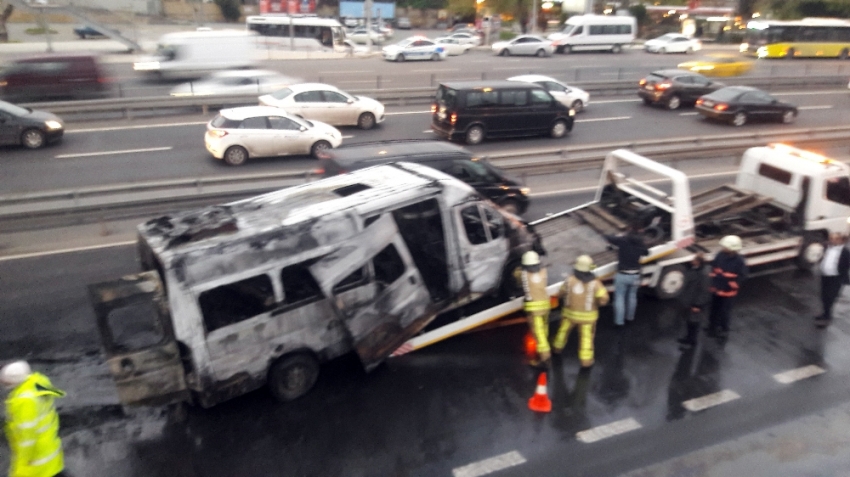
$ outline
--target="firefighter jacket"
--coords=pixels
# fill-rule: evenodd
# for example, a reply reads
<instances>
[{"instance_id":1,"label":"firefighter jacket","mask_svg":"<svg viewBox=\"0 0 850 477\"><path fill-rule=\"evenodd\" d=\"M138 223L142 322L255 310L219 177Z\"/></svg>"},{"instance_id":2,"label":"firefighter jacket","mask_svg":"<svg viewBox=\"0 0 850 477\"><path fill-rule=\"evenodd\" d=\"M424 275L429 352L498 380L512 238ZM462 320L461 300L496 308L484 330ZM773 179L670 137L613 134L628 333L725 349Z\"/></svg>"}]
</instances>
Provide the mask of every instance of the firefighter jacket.
<instances>
[{"instance_id":1,"label":"firefighter jacket","mask_svg":"<svg viewBox=\"0 0 850 477\"><path fill-rule=\"evenodd\" d=\"M6 424L5 431L12 455L9 477L53 477L64 469L64 458L61 442L58 436L59 420L54 404L55 398L65 396L64 392L55 388L47 377L39 373L33 373L10 393L6 400Z\"/></svg>"},{"instance_id":2,"label":"firefighter jacket","mask_svg":"<svg viewBox=\"0 0 850 477\"><path fill-rule=\"evenodd\" d=\"M548 279L546 269L542 268L538 272L533 272L520 268L514 274L520 282L524 293L524 310L529 313L548 313L550 310L550 300L546 288L548 283Z\"/></svg>"},{"instance_id":3,"label":"firefighter jacket","mask_svg":"<svg viewBox=\"0 0 850 477\"><path fill-rule=\"evenodd\" d=\"M712 293L720 297L733 297L737 295L741 284L746 278L748 273L748 268L743 258L738 254L720 252L713 259L710 266L711 287L710 289Z\"/></svg>"},{"instance_id":4,"label":"firefighter jacket","mask_svg":"<svg viewBox=\"0 0 850 477\"><path fill-rule=\"evenodd\" d=\"M603 284L590 273L583 273L579 272L567 278L563 283L559 291L559 297L563 306L562 311L562 316L576 323L588 322L595 322L598 317L598 308L607 304L609 300L609 296Z\"/></svg>"}]
</instances>

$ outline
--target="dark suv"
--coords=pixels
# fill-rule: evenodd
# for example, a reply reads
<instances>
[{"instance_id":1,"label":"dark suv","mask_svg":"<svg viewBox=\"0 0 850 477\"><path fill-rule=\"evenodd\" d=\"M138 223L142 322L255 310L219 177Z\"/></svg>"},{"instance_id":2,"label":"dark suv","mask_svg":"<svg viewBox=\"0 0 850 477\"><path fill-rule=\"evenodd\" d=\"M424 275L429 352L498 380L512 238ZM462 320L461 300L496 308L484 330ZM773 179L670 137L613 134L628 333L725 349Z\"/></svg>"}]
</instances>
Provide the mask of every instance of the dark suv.
<instances>
[{"instance_id":1,"label":"dark suv","mask_svg":"<svg viewBox=\"0 0 850 477\"><path fill-rule=\"evenodd\" d=\"M437 134L450 140L461 140L472 145L480 143L485 137L505 137L549 134L554 138L562 138L573 129L575 111L562 104L540 85L503 80L499 81L476 81L443 83L438 87L432 108L432 130Z\"/></svg>"},{"instance_id":2,"label":"dark suv","mask_svg":"<svg viewBox=\"0 0 850 477\"><path fill-rule=\"evenodd\" d=\"M455 177L467 183L482 195L514 214L521 214L527 209L529 201L528 194L530 189L522 187L520 183L486 161L475 157L472 153L462 147L441 141L425 140L399 140L357 144L326 151L320 156L323 177L328 177L358 169L393 162L409 162L425 165Z\"/></svg>"},{"instance_id":3,"label":"dark suv","mask_svg":"<svg viewBox=\"0 0 850 477\"><path fill-rule=\"evenodd\" d=\"M647 105L654 104L660 104L671 110L677 109L684 104L693 105L700 96L710 93L725 86L723 83L713 81L700 74L684 70L672 69L670 70L661 70L653 72L639 82L638 94Z\"/></svg>"},{"instance_id":4,"label":"dark suv","mask_svg":"<svg viewBox=\"0 0 850 477\"><path fill-rule=\"evenodd\" d=\"M92 55L56 55L42 55L19 59L6 64L0 71L0 97L8 101L36 101L61 98L85 99L105 97L109 91L107 79L103 74L96 57Z\"/></svg>"}]
</instances>

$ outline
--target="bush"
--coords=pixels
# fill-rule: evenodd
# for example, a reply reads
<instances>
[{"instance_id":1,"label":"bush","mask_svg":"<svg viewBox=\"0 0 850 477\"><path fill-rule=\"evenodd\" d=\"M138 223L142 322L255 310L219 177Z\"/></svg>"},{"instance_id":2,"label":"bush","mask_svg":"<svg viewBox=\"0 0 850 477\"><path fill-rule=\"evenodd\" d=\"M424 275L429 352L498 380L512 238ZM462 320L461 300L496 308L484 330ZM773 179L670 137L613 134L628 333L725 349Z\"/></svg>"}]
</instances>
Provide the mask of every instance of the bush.
<instances>
[{"instance_id":1,"label":"bush","mask_svg":"<svg viewBox=\"0 0 850 477\"><path fill-rule=\"evenodd\" d=\"M235 22L239 21L241 17L241 13L240 4L239 0L215 0L215 3L219 8L222 14L226 21Z\"/></svg>"},{"instance_id":2,"label":"bush","mask_svg":"<svg viewBox=\"0 0 850 477\"><path fill-rule=\"evenodd\" d=\"M511 31L504 31L504 30L499 32L499 38L501 41L505 41L510 40L516 37L516 33L515 33Z\"/></svg>"}]
</instances>

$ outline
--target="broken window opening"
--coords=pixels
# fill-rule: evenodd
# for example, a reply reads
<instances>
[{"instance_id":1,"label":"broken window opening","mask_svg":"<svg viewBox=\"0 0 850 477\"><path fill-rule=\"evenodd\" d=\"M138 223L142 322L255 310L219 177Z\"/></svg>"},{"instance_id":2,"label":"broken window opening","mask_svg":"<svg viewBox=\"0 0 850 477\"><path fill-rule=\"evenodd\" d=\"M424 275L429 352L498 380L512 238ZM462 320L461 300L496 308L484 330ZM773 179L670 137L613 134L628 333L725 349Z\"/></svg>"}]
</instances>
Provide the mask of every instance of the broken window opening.
<instances>
[{"instance_id":1,"label":"broken window opening","mask_svg":"<svg viewBox=\"0 0 850 477\"><path fill-rule=\"evenodd\" d=\"M335 295L361 286L367 283L368 274L366 266L356 270L333 287L332 292Z\"/></svg>"},{"instance_id":2,"label":"broken window opening","mask_svg":"<svg viewBox=\"0 0 850 477\"><path fill-rule=\"evenodd\" d=\"M162 324L159 318L156 302L150 299L150 295L145 295L145 300L137 300L124 306L110 310L107 316L107 324L111 336L112 346L117 352L138 351L153 346L162 342L165 336Z\"/></svg>"},{"instance_id":3,"label":"broken window opening","mask_svg":"<svg viewBox=\"0 0 850 477\"><path fill-rule=\"evenodd\" d=\"M403 260L394 245L390 244L374 257L373 262L375 273L375 278L378 283L383 285L388 286L396 282L404 273L406 267Z\"/></svg>"},{"instance_id":4,"label":"broken window opening","mask_svg":"<svg viewBox=\"0 0 850 477\"><path fill-rule=\"evenodd\" d=\"M468 240L470 244L475 245L486 243L488 240L484 225L478 208L478 204L476 203L461 210L461 217Z\"/></svg>"},{"instance_id":5,"label":"broken window opening","mask_svg":"<svg viewBox=\"0 0 850 477\"><path fill-rule=\"evenodd\" d=\"M449 273L447 261L447 253L444 230L440 205L436 199L429 199L392 211L400 233L410 252L414 263L420 272L433 302L439 302L449 298Z\"/></svg>"},{"instance_id":6,"label":"broken window opening","mask_svg":"<svg viewBox=\"0 0 850 477\"><path fill-rule=\"evenodd\" d=\"M504 235L504 222L502 216L490 208L485 206L482 206L486 220L486 223L491 241L500 238Z\"/></svg>"},{"instance_id":7,"label":"broken window opening","mask_svg":"<svg viewBox=\"0 0 850 477\"><path fill-rule=\"evenodd\" d=\"M263 274L212 289L201 293L198 298L207 332L213 331L254 317L270 310L274 307L276 301L271 279L268 275Z\"/></svg>"},{"instance_id":8,"label":"broken window opening","mask_svg":"<svg viewBox=\"0 0 850 477\"><path fill-rule=\"evenodd\" d=\"M281 269L281 280L284 292L284 299L282 303L290 308L296 305L301 306L322 298L322 293L320 287L308 268L313 263L301 263Z\"/></svg>"},{"instance_id":9,"label":"broken window opening","mask_svg":"<svg viewBox=\"0 0 850 477\"><path fill-rule=\"evenodd\" d=\"M341 187L333 190L334 193L342 197L347 197L366 190L371 189L371 187L367 185L358 183L359 184L353 184Z\"/></svg>"}]
</instances>

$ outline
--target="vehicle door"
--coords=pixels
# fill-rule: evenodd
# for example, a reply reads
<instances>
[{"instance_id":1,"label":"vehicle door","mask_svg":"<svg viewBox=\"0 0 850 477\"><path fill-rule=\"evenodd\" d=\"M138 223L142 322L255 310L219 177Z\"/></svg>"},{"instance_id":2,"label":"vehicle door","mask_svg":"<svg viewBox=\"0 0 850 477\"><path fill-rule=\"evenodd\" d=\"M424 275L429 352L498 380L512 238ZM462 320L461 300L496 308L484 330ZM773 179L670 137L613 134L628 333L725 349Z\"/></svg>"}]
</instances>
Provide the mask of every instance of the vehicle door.
<instances>
[{"instance_id":1,"label":"vehicle door","mask_svg":"<svg viewBox=\"0 0 850 477\"><path fill-rule=\"evenodd\" d=\"M498 122L504 124L503 130L508 134L514 135L519 134L524 134L530 131L535 131L540 129L546 120L545 112L539 109L529 107L528 94L528 89L501 89L499 92L499 103Z\"/></svg>"},{"instance_id":2,"label":"vehicle door","mask_svg":"<svg viewBox=\"0 0 850 477\"><path fill-rule=\"evenodd\" d=\"M416 54L418 59L426 60L430 59L432 55L436 52L437 45L431 41L425 40L420 40L414 43L414 45L416 48Z\"/></svg>"},{"instance_id":3,"label":"vehicle door","mask_svg":"<svg viewBox=\"0 0 850 477\"><path fill-rule=\"evenodd\" d=\"M458 240L461 265L468 289L473 294L482 294L490 292L499 285L508 255L509 247L508 241L505 237L505 225L502 216L488 204L481 202L471 202L455 206L453 211L455 223L458 232Z\"/></svg>"},{"instance_id":4,"label":"vehicle door","mask_svg":"<svg viewBox=\"0 0 850 477\"><path fill-rule=\"evenodd\" d=\"M691 101L696 101L700 97L704 95L708 94L714 91L716 89L713 86L712 81L707 78L700 76L691 76L691 80L693 84L689 97Z\"/></svg>"},{"instance_id":5,"label":"vehicle door","mask_svg":"<svg viewBox=\"0 0 850 477\"><path fill-rule=\"evenodd\" d=\"M189 399L180 352L173 332L167 301L157 272L150 271L124 277L118 280L93 284L88 287L90 300L94 308L98 328L104 347L107 365L113 377L121 403L128 405L162 405L184 401Z\"/></svg>"},{"instance_id":6,"label":"vehicle door","mask_svg":"<svg viewBox=\"0 0 850 477\"><path fill-rule=\"evenodd\" d=\"M529 110L532 114L533 121L529 124L539 131L548 130L556 114L555 106L556 100L547 92L541 89L532 89L528 91L530 99L531 106Z\"/></svg>"},{"instance_id":7,"label":"vehicle door","mask_svg":"<svg viewBox=\"0 0 850 477\"><path fill-rule=\"evenodd\" d=\"M4 111L0 110L0 144L17 144L19 141L19 128L18 123L19 119L11 114Z\"/></svg>"},{"instance_id":8,"label":"vehicle door","mask_svg":"<svg viewBox=\"0 0 850 477\"><path fill-rule=\"evenodd\" d=\"M775 108L770 97L759 92L755 91L750 91L742 94L740 100L747 114L753 119L762 120L770 118L774 113Z\"/></svg>"},{"instance_id":9,"label":"vehicle door","mask_svg":"<svg viewBox=\"0 0 850 477\"><path fill-rule=\"evenodd\" d=\"M287 111L307 119L311 119L326 122L328 121L328 113L324 99L321 91L305 91L294 95L293 100L296 105L296 110Z\"/></svg>"},{"instance_id":10,"label":"vehicle door","mask_svg":"<svg viewBox=\"0 0 850 477\"><path fill-rule=\"evenodd\" d=\"M464 113L470 117L470 122L479 122L483 123L487 134L509 133L514 128L513 119L509 114L505 114L499 103L499 92L489 89L487 90L476 90L468 91L466 97L466 106Z\"/></svg>"},{"instance_id":11,"label":"vehicle door","mask_svg":"<svg viewBox=\"0 0 850 477\"><path fill-rule=\"evenodd\" d=\"M392 216L387 213L369 220L363 231L340 245L338 250L316 262L310 269L323 290L334 299L338 315L351 336L354 348L366 369L371 370L406 340L417 333L436 316L437 309L431 306L431 298L422 276L416 266Z\"/></svg>"},{"instance_id":12,"label":"vehicle door","mask_svg":"<svg viewBox=\"0 0 850 477\"><path fill-rule=\"evenodd\" d=\"M301 124L287 117L275 116L268 117L270 128L275 132L274 139L275 155L309 154L313 142L313 138L308 130Z\"/></svg>"},{"instance_id":13,"label":"vehicle door","mask_svg":"<svg viewBox=\"0 0 850 477\"><path fill-rule=\"evenodd\" d=\"M683 75L672 78L672 79L676 92L679 96L682 103L694 101L701 95L697 94L699 90L691 75Z\"/></svg>"},{"instance_id":14,"label":"vehicle door","mask_svg":"<svg viewBox=\"0 0 850 477\"><path fill-rule=\"evenodd\" d=\"M686 51L690 44L689 38L684 37L675 37L669 44L668 51L672 52L683 53Z\"/></svg>"},{"instance_id":15,"label":"vehicle door","mask_svg":"<svg viewBox=\"0 0 850 477\"><path fill-rule=\"evenodd\" d=\"M327 110L328 123L334 125L353 125L357 124L358 111L355 104L355 100L338 92L326 90L322 92Z\"/></svg>"},{"instance_id":16,"label":"vehicle door","mask_svg":"<svg viewBox=\"0 0 850 477\"><path fill-rule=\"evenodd\" d=\"M277 133L268 126L267 117L263 116L245 118L239 125L237 134L239 134L240 142L249 152L251 156L266 157L277 155L277 147L275 140Z\"/></svg>"}]
</instances>

